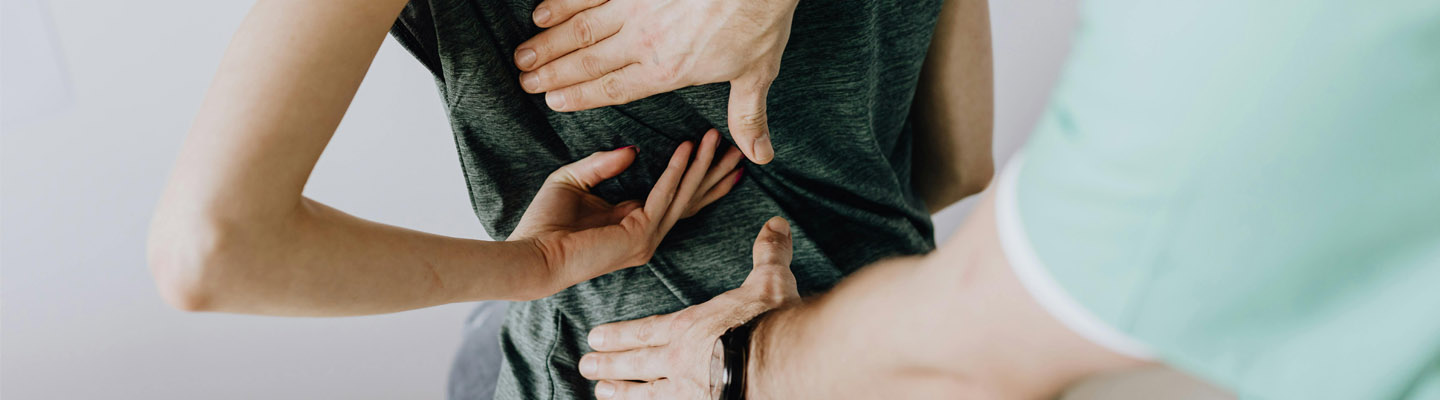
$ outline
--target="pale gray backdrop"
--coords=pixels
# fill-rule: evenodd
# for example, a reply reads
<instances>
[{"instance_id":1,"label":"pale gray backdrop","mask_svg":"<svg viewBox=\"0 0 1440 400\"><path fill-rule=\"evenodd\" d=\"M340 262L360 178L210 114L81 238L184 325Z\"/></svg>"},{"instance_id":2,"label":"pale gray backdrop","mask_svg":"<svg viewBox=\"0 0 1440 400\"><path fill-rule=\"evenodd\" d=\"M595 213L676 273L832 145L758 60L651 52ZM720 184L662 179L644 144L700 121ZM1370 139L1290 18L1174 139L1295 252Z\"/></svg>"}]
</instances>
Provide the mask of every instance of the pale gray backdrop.
<instances>
[{"instance_id":1,"label":"pale gray backdrop","mask_svg":"<svg viewBox=\"0 0 1440 400\"><path fill-rule=\"evenodd\" d=\"M0 142L0 373L0 396L7 400L116 398L127 399L373 399L443 397L446 374L468 304L461 304L384 316L332 319L307 319L183 313L167 308L155 292L143 259L146 225L171 163L228 39L251 3L247 1L2 0L3 13L3 138ZM394 42L387 41L307 189L308 195L354 214L388 223L447 235L485 237L470 210L448 125L429 75ZM1015 1L992 3L997 73L997 152L1003 157L1018 147L1044 105L1076 21L1073 1ZM967 207L956 207L941 214L939 231L948 234Z\"/></svg>"}]
</instances>

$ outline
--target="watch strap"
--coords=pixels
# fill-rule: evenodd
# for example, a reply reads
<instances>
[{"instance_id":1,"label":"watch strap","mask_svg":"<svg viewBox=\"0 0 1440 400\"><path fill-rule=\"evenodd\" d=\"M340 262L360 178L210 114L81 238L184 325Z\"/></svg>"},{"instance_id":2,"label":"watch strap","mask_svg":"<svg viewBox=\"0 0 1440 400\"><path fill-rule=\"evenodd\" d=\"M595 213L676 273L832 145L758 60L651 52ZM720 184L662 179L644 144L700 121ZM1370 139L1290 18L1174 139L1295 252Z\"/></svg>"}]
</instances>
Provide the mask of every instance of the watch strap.
<instances>
[{"instance_id":1,"label":"watch strap","mask_svg":"<svg viewBox=\"0 0 1440 400\"><path fill-rule=\"evenodd\" d=\"M726 375L725 384L720 394L720 400L744 400L746 391L746 378L745 374L748 366L749 353L752 334L761 317L757 316L746 323L729 330L721 336L720 340L723 347L725 375Z\"/></svg>"}]
</instances>

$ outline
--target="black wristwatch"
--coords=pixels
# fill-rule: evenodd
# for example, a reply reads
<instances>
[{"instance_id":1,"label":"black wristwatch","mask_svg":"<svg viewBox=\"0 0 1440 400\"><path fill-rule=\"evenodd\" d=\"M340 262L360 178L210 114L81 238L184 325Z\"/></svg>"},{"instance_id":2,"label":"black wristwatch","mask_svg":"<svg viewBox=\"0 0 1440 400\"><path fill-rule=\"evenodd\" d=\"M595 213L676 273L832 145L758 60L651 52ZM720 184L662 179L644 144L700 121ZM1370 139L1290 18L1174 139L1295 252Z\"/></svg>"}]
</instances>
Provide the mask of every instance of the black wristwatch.
<instances>
[{"instance_id":1,"label":"black wristwatch","mask_svg":"<svg viewBox=\"0 0 1440 400\"><path fill-rule=\"evenodd\" d=\"M712 399L717 400L745 400L746 386L746 371L748 364L750 346L752 334L761 317L757 316L741 326L730 329L717 340L714 351L715 358L711 361L711 369Z\"/></svg>"}]
</instances>

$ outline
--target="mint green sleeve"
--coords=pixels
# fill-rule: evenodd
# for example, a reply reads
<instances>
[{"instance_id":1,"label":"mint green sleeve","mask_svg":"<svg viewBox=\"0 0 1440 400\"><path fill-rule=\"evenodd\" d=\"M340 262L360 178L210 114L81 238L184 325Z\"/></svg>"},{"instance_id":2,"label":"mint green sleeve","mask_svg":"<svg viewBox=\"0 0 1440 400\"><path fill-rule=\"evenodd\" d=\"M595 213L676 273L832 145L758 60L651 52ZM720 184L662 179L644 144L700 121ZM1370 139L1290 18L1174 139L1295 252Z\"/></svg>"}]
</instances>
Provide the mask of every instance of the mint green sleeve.
<instances>
[{"instance_id":1,"label":"mint green sleeve","mask_svg":"<svg viewBox=\"0 0 1440 400\"><path fill-rule=\"evenodd\" d=\"M1362 2L1229 0L1198 2L1110 0L1085 2L1075 48L1049 108L1017 167L1012 204L1035 260L1066 293L1098 319L1147 346L1160 359L1233 390L1243 398L1329 399L1440 398L1440 131L1440 1L1392 0Z\"/></svg>"}]
</instances>

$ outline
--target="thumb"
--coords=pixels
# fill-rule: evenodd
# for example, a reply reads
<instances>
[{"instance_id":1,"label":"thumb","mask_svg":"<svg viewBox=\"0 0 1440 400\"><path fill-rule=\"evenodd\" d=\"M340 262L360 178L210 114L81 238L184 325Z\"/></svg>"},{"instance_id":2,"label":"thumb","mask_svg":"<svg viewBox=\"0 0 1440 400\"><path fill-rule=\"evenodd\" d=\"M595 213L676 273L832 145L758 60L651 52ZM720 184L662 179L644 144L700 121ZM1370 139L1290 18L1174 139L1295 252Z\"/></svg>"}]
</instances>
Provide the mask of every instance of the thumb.
<instances>
[{"instance_id":1,"label":"thumb","mask_svg":"<svg viewBox=\"0 0 1440 400\"><path fill-rule=\"evenodd\" d=\"M617 176L632 164L636 157L635 146L627 146L615 150L598 152L578 161L563 166L548 177L546 183L553 183L568 184L587 191L604 180Z\"/></svg>"},{"instance_id":2,"label":"thumb","mask_svg":"<svg viewBox=\"0 0 1440 400\"><path fill-rule=\"evenodd\" d=\"M774 217L766 223L757 237L753 249L754 268L741 286L760 294L762 299L773 308L799 299L795 278L790 268L793 255L793 245L790 226L784 218Z\"/></svg>"},{"instance_id":3,"label":"thumb","mask_svg":"<svg viewBox=\"0 0 1440 400\"><path fill-rule=\"evenodd\" d=\"M768 90L774 78L767 76L757 76L750 74L732 81L728 109L728 124L733 140L752 162L759 164L768 164L774 157L774 151L771 144L766 105Z\"/></svg>"},{"instance_id":4,"label":"thumb","mask_svg":"<svg viewBox=\"0 0 1440 400\"><path fill-rule=\"evenodd\" d=\"M739 288L728 291L705 302L674 314L680 323L689 324L695 323L704 324L712 331L719 331L740 325L765 312L800 300L794 276L789 267L793 249L790 226L786 220L780 217L773 217L766 223L757 237L753 250L754 268ZM691 317L679 317L688 313Z\"/></svg>"}]
</instances>

